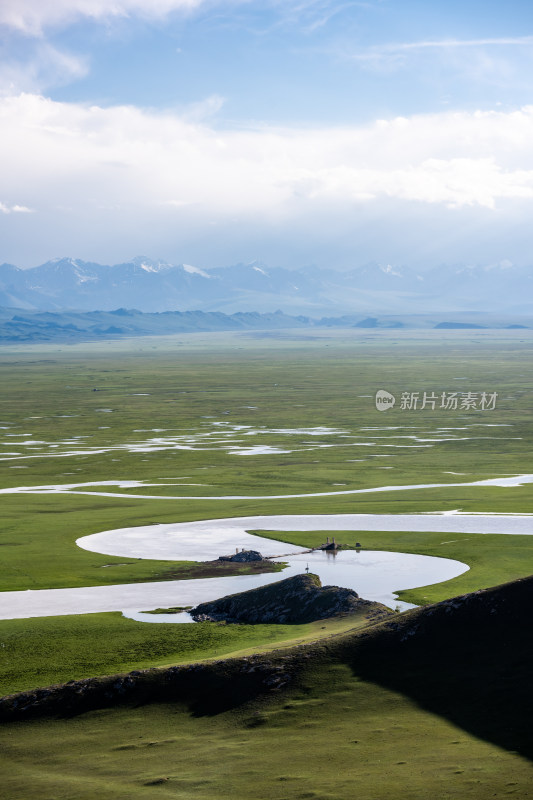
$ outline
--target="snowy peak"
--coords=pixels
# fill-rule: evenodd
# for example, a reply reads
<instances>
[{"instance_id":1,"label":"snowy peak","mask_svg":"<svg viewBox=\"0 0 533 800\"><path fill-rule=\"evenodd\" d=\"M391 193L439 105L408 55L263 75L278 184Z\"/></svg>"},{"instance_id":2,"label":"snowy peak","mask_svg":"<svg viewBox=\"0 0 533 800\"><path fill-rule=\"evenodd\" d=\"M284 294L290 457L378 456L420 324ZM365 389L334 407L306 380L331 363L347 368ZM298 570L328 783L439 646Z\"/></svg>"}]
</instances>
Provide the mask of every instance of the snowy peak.
<instances>
[{"instance_id":1,"label":"snowy peak","mask_svg":"<svg viewBox=\"0 0 533 800\"><path fill-rule=\"evenodd\" d=\"M393 267L392 265L388 264L388 265L379 267L381 268L381 269L385 274L392 275L399 277L403 277L402 273Z\"/></svg>"},{"instance_id":2,"label":"snowy peak","mask_svg":"<svg viewBox=\"0 0 533 800\"><path fill-rule=\"evenodd\" d=\"M269 272L266 265L262 262L257 260L256 259L243 265L246 268L262 275L269 278Z\"/></svg>"},{"instance_id":3,"label":"snowy peak","mask_svg":"<svg viewBox=\"0 0 533 800\"><path fill-rule=\"evenodd\" d=\"M166 262L153 260L145 256L137 256L132 259L130 263L135 267L149 273L159 273L159 272L174 268L174 266Z\"/></svg>"},{"instance_id":4,"label":"snowy peak","mask_svg":"<svg viewBox=\"0 0 533 800\"><path fill-rule=\"evenodd\" d=\"M194 275L208 279L212 277L205 271L198 267L187 264L175 265L164 261L151 259L145 256L136 256L129 262L122 267L132 265L136 269L141 270L146 273L157 274L170 271L183 271L190 275Z\"/></svg>"},{"instance_id":5,"label":"snowy peak","mask_svg":"<svg viewBox=\"0 0 533 800\"><path fill-rule=\"evenodd\" d=\"M58 290L60 291L62 286L73 285L81 285L98 280L98 272L104 267L68 257L59 257L51 260L39 267L23 271L29 276L34 277L33 288L53 293Z\"/></svg>"},{"instance_id":6,"label":"snowy peak","mask_svg":"<svg viewBox=\"0 0 533 800\"><path fill-rule=\"evenodd\" d=\"M183 264L182 267L187 273L200 276L204 278L210 279L212 277L208 273L201 269L187 264Z\"/></svg>"}]
</instances>

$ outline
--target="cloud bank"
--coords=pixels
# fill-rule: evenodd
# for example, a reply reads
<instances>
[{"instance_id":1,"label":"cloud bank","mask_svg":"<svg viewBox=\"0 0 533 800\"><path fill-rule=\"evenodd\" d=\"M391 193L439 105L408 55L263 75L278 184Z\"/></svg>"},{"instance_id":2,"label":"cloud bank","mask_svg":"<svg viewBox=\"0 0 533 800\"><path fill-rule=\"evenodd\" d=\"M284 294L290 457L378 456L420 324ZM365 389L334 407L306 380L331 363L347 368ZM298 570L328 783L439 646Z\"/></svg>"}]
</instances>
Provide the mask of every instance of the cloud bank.
<instances>
[{"instance_id":1,"label":"cloud bank","mask_svg":"<svg viewBox=\"0 0 533 800\"><path fill-rule=\"evenodd\" d=\"M219 213L274 213L303 201L335 200L347 203L362 203L385 197L458 207L472 205L493 209L502 198L533 198L533 105L514 112L458 112L401 117L358 126L313 129L262 127L223 131L194 120L195 115L156 112L128 106L103 107L61 103L32 94L0 99L0 151L3 192L27 195L32 206L45 196L56 203L59 198L81 206L88 203L155 205L198 205ZM220 98L215 98L205 106L219 108Z\"/></svg>"},{"instance_id":2,"label":"cloud bank","mask_svg":"<svg viewBox=\"0 0 533 800\"><path fill-rule=\"evenodd\" d=\"M195 114L182 116L125 106L105 107L56 102L34 94L0 99L0 170L2 175L1 210L33 209L32 224L43 214L49 231L59 231L79 224L89 238L93 221L98 219L99 235L104 241L145 225L166 241L183 233L199 237L229 235L238 240L238 230L266 231L270 226L294 227L294 242L286 242L288 253L306 226L328 228L331 238L348 237L370 207L376 219L402 207L428 208L433 215L455 213L458 223L466 209L479 209L489 225L495 224L509 201L523 210L530 208L533 197L533 105L514 112L441 113L380 120L368 125L332 128L283 128L266 126L233 130L219 130L211 123L198 121ZM219 97L205 105L219 107Z\"/></svg>"}]
</instances>

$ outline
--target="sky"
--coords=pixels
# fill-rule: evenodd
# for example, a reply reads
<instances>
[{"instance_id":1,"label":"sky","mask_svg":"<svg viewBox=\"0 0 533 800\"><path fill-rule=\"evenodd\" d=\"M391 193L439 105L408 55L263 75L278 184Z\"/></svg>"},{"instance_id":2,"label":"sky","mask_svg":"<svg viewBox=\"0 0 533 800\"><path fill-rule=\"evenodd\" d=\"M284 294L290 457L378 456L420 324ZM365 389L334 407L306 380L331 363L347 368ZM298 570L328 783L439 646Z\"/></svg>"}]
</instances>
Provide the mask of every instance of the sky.
<instances>
[{"instance_id":1,"label":"sky","mask_svg":"<svg viewBox=\"0 0 533 800\"><path fill-rule=\"evenodd\" d=\"M64 255L111 265L138 255L208 268L258 259L272 266L348 269L371 261L428 268L444 263L531 264L533 235L533 4L528 0L259 0L2 0L0 11L0 261L27 268Z\"/></svg>"}]
</instances>

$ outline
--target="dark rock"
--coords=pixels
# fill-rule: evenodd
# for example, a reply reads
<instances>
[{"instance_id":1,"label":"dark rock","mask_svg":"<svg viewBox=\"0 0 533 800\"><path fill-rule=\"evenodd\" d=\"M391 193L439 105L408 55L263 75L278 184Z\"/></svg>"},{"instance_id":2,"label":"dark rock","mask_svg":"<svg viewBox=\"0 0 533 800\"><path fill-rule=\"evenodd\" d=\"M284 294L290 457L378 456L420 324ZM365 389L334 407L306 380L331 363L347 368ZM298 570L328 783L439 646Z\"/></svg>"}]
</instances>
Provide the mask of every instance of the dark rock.
<instances>
[{"instance_id":1,"label":"dark rock","mask_svg":"<svg viewBox=\"0 0 533 800\"><path fill-rule=\"evenodd\" d=\"M244 550L234 554L230 556L223 556L219 557L218 561L235 562L253 562L267 560L257 551L253 550L249 550L245 551Z\"/></svg>"},{"instance_id":2,"label":"dark rock","mask_svg":"<svg viewBox=\"0 0 533 800\"><path fill-rule=\"evenodd\" d=\"M367 613L379 616L385 616L392 612L380 604L359 598L356 592L350 589L331 586L322 587L319 577L313 574L306 574L296 576L248 591L228 596L214 601L201 604L192 610L191 614L195 620L209 619L213 621L224 620L229 622L298 624L331 617L343 613Z\"/></svg>"}]
</instances>

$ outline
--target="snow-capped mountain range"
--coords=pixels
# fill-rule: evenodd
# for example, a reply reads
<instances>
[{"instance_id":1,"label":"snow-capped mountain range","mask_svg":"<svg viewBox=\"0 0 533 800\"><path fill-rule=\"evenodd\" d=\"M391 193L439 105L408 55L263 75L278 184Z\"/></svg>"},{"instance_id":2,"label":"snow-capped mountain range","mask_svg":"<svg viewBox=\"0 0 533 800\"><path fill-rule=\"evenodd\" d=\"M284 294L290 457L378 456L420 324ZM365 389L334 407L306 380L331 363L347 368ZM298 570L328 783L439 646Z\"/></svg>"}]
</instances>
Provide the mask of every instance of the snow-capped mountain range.
<instances>
[{"instance_id":1,"label":"snow-capped mountain range","mask_svg":"<svg viewBox=\"0 0 533 800\"><path fill-rule=\"evenodd\" d=\"M506 262L482 266L453 265L417 272L409 268L372 263L344 272L315 267L298 269L272 268L259 262L209 269L183 264L177 265L137 256L130 261L110 266L69 258L54 259L32 269L22 269L10 264L0 264L0 306L53 311L67 309L107 311L121 307L149 312L198 310L231 313L242 311L272 312L281 309L284 313L316 316L361 313L397 314L422 314L438 312L494 312L520 315L533 313L533 267L518 267Z\"/></svg>"}]
</instances>

